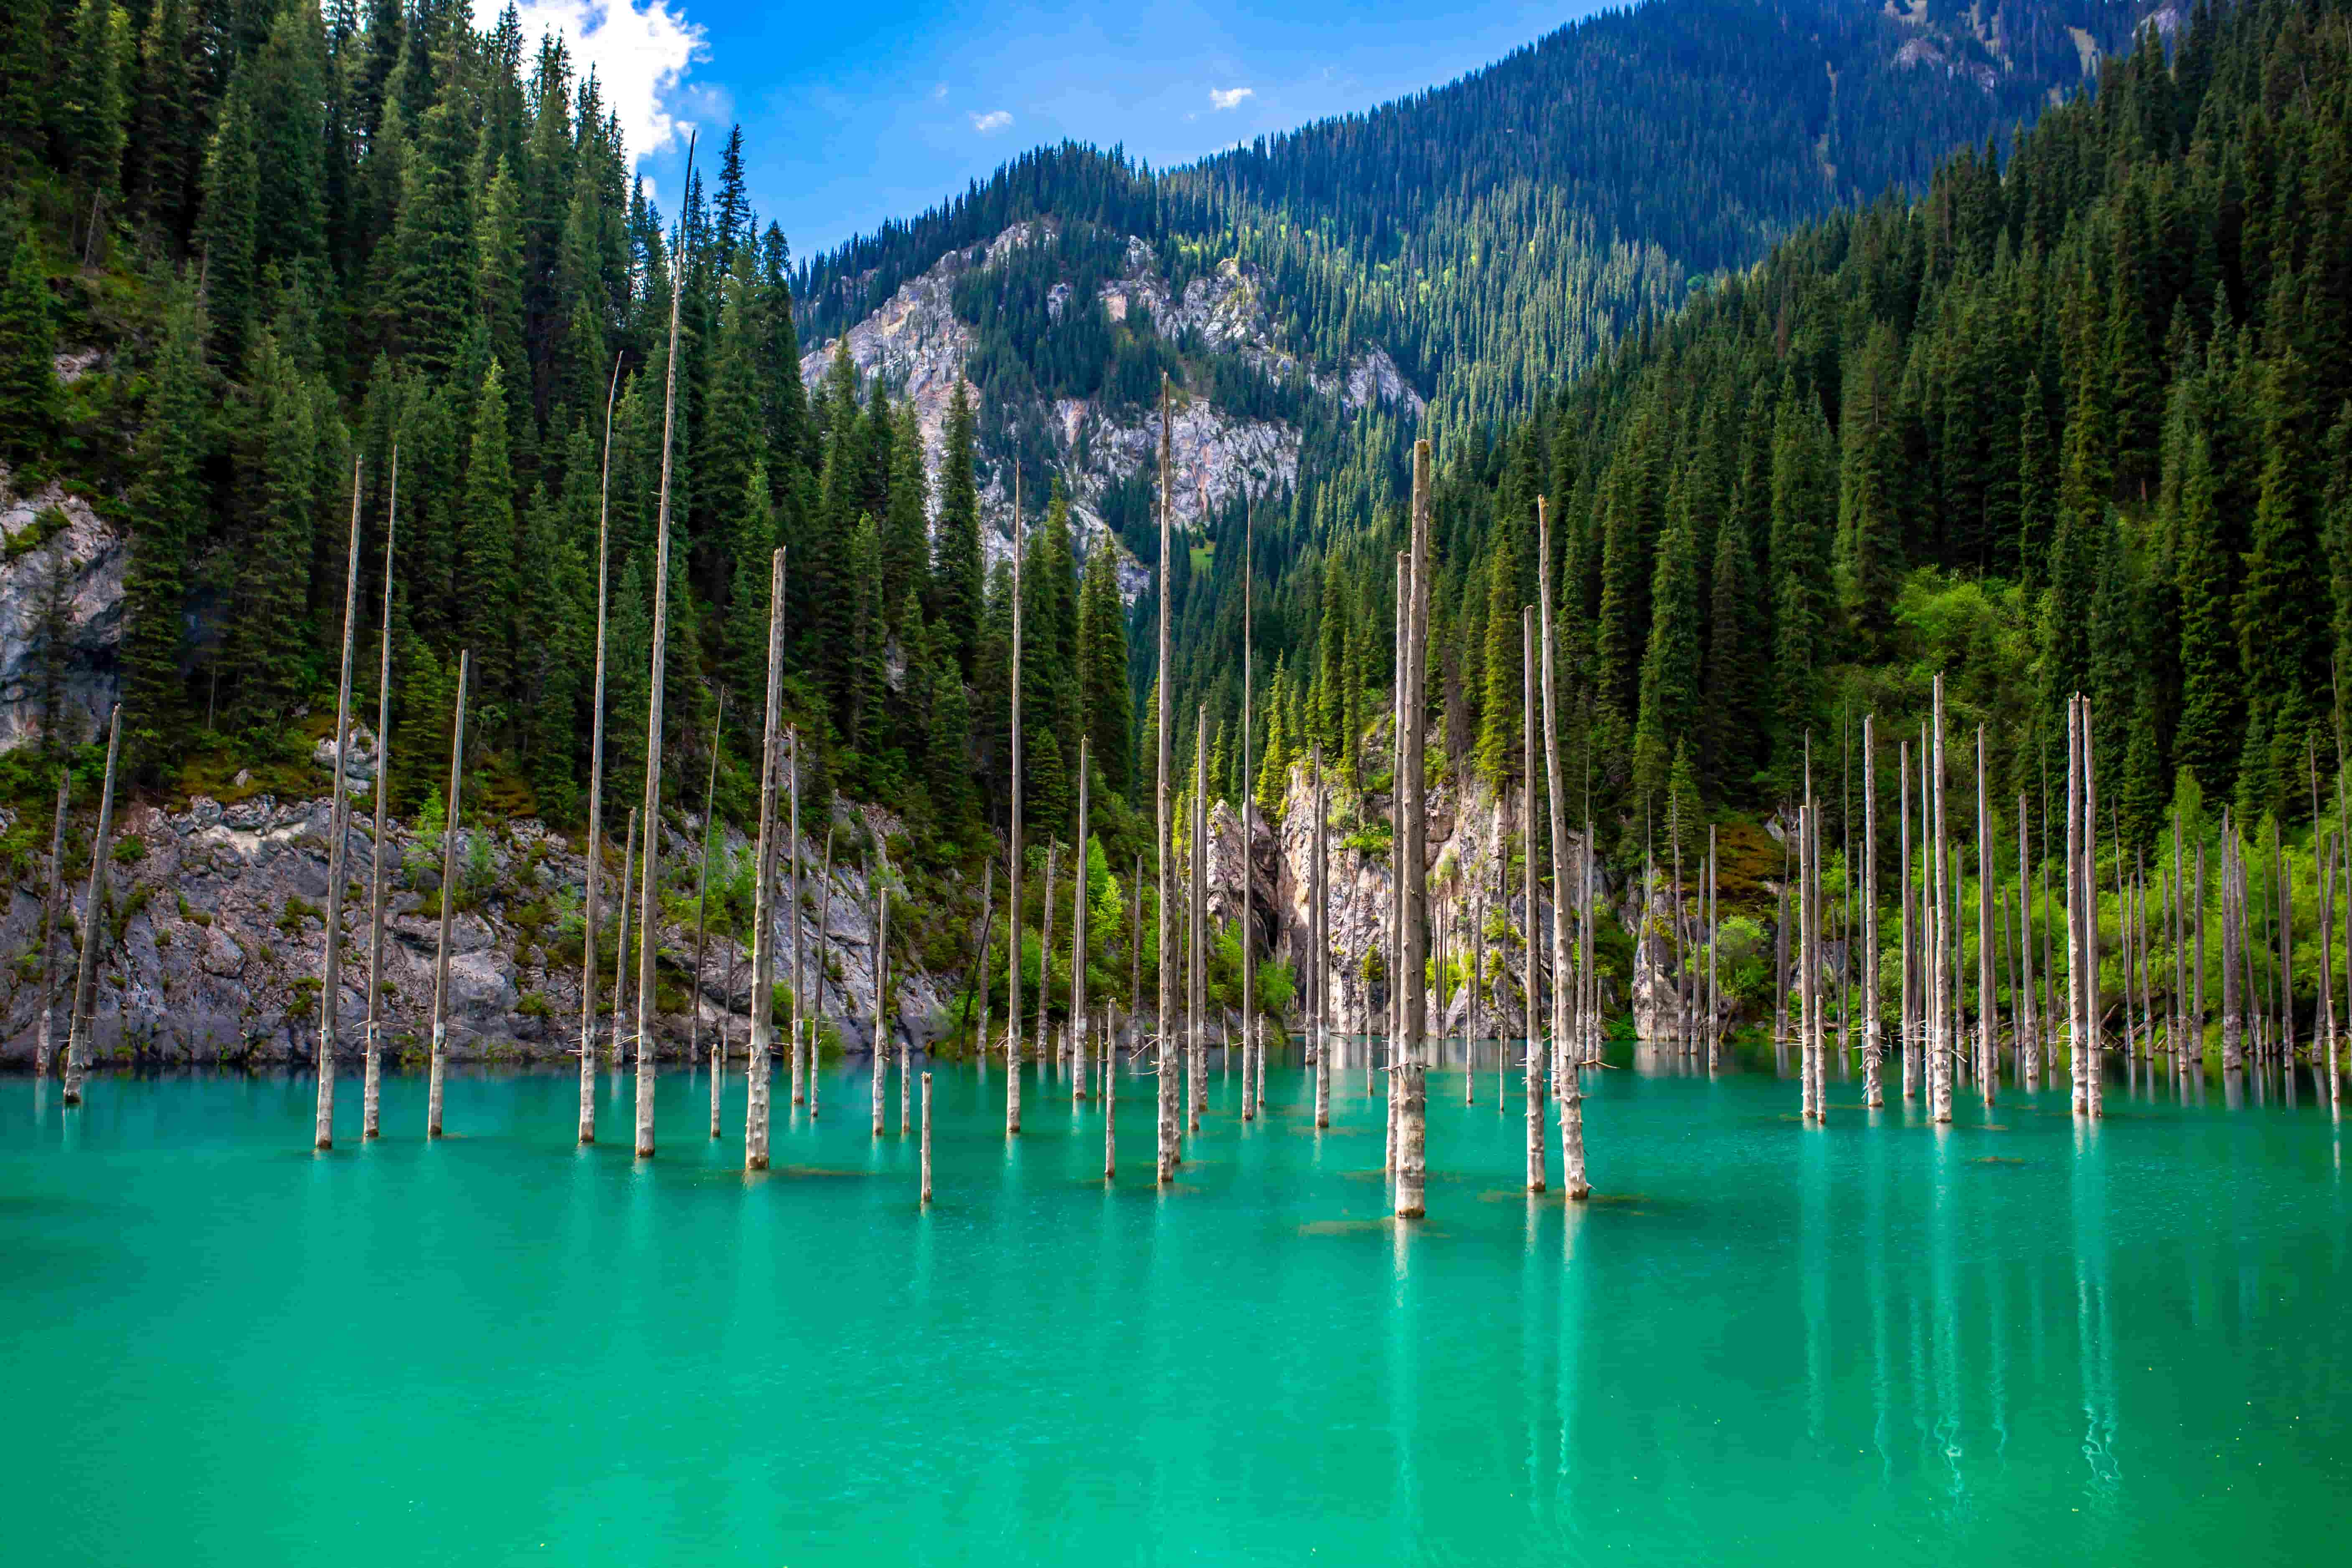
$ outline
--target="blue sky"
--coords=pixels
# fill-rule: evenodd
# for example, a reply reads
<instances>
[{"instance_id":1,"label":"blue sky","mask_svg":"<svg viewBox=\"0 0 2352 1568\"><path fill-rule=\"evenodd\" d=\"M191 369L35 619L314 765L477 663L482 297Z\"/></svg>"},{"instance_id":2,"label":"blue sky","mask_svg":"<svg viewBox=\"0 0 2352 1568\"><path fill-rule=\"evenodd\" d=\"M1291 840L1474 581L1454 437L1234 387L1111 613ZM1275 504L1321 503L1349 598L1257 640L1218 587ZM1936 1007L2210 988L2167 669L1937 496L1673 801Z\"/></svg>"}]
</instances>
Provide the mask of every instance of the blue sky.
<instances>
[{"instance_id":1,"label":"blue sky","mask_svg":"<svg viewBox=\"0 0 2352 1568\"><path fill-rule=\"evenodd\" d=\"M1234 142L1380 102L1451 79L1601 5L1595 0L1394 0L1377 5L1309 0L1281 5L1220 0L798 0L780 7L730 0L535 0L522 8L528 36L554 26L597 67L667 212L677 189L686 125L700 127L709 153L730 121L744 125L751 197L761 216L782 223L797 256L829 247L892 216L911 216L1029 146L1069 138L1125 147L1158 165L1183 162ZM478 16L493 16L502 0L476 0Z\"/></svg>"}]
</instances>

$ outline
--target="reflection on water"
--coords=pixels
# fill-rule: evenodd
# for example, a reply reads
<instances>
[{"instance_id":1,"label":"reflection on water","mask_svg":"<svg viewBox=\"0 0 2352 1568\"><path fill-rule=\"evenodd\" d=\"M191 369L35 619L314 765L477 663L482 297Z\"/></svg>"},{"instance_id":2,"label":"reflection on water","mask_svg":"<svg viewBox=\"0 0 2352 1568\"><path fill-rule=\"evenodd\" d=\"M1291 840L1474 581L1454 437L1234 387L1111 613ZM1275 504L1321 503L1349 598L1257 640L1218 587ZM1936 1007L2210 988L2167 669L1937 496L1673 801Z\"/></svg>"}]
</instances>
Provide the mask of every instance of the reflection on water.
<instances>
[{"instance_id":1,"label":"reflection on water","mask_svg":"<svg viewBox=\"0 0 2352 1568\"><path fill-rule=\"evenodd\" d=\"M1213 1074L1209 1113L1172 1190L1152 1186L1148 1156L1102 1181L1099 1102L1055 1105L1011 1143L1002 1136L1003 1075L935 1063L935 1203L917 1205L915 1139L869 1136L864 1118L779 1114L774 1173L740 1175L741 1075L721 1084L728 1139L707 1143L708 1078L662 1077L662 1125L692 1130L653 1162L572 1142L576 1078L453 1070L447 1141L425 1145L417 1080L386 1080L383 1142L312 1155L306 1080L195 1075L100 1078L79 1112L26 1079L0 1079L0 1303L10 1328L18 1444L103 1462L0 1468L13 1560L221 1563L555 1558L663 1563L1564 1562L2084 1560L2164 1563L2315 1561L2352 1502L2352 1239L2338 1118L2325 1094L2250 1067L2208 1097L2202 1079L2116 1066L2105 1123L2076 1122L2066 1090L2004 1090L1997 1120L1966 1096L1941 1128L1902 1102L1804 1128L1769 1043L1726 1050L1718 1074L1677 1049L1625 1047L1585 1077L1595 1201L1521 1194L1517 1042L1448 1040L1430 1098L1431 1219L1396 1225L1379 1165L1381 1040L1335 1040L1331 1128L1318 1132L1297 1052L1272 1064L1265 1119L1240 1120L1241 1075ZM1150 1064L1123 1056L1118 1131L1130 1152L1152 1145ZM1504 1070L1510 1114L1465 1104L1444 1074ZM826 1071L823 1101L863 1107L863 1064ZM598 1086L625 1115L631 1075Z\"/></svg>"}]
</instances>

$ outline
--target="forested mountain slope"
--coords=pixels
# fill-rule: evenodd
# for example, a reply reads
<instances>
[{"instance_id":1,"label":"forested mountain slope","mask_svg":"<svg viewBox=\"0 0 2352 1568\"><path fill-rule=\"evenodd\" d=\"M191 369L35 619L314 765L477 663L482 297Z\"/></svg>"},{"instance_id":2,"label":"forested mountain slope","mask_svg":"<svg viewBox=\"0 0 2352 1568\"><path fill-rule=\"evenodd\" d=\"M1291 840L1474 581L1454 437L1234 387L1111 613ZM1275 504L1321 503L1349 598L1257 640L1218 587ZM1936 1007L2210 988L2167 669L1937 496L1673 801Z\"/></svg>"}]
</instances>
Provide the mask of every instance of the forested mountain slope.
<instances>
[{"instance_id":1,"label":"forested mountain slope","mask_svg":"<svg viewBox=\"0 0 2352 1568\"><path fill-rule=\"evenodd\" d=\"M1997 803L2064 785L2061 705L2075 690L2093 698L2102 791L2127 846L2147 842L2175 797L2303 821L2332 777L2343 730L2332 680L2352 656L2352 26L2340 1L2200 7L2166 52L2153 34L1998 159L1966 151L1938 167L1922 200L1881 202L1805 228L1557 393L1496 442L1457 442L1437 493L1439 569L1433 616L1449 765L1509 782L1519 759L1518 607L1535 597L1537 498L1547 494L1571 668L1569 742L1631 853L1679 793L1683 823L1785 805L1796 793L1808 742L1834 819L1859 716L1877 712L1886 767L1943 670L1958 734L1984 724ZM1292 675L1274 731L1346 753L1364 690L1384 682L1392 528L1275 569L1292 616L1264 620ZM1229 613L1202 646L1233 636Z\"/></svg>"}]
</instances>

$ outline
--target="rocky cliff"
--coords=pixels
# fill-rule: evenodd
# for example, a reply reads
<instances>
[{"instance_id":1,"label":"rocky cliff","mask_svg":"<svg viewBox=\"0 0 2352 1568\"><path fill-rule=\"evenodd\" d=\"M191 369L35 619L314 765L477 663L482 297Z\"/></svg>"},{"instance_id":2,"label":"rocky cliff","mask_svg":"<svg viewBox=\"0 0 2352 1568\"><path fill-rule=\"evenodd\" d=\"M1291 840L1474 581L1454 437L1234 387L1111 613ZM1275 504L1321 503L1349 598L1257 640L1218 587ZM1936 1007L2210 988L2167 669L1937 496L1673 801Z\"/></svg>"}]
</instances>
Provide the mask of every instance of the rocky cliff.
<instances>
[{"instance_id":1,"label":"rocky cliff","mask_svg":"<svg viewBox=\"0 0 2352 1568\"><path fill-rule=\"evenodd\" d=\"M103 912L93 1041L100 1059L270 1064L314 1059L332 831L328 800L279 801L257 795L226 803L199 795L179 812L137 803L121 811ZM462 1059L541 1059L576 1052L580 1023L580 910L587 866L581 847L526 820L461 833L450 990L452 1054ZM749 945L714 931L696 977L692 840L668 832L658 998L662 1055L682 1054L698 1016L701 1039L723 1026L737 1054L746 1043L751 994ZM383 982L390 1051L414 1057L429 1038L439 894L438 847L395 823L384 842L389 888ZM821 972L819 1010L850 1049L868 1045L874 995L873 905L860 878L835 867L828 911L818 870L823 834L802 843L806 870L799 922L813 972ZM29 1060L40 1006L39 929L48 822L42 820L36 854L20 859L0 929L0 952L21 956L0 976L0 1059ZM367 1010L367 889L377 851L362 795L346 847L345 960L337 1005L343 1049L356 1058ZM935 1030L952 995L893 946L891 1034L920 1041ZM68 922L56 945L59 989L68 988L85 885L78 877L68 889ZM608 909L599 968L604 1037L609 1037L612 921ZM621 869L613 847L601 882L610 899ZM722 866L749 855L738 837L719 851ZM889 833L896 826L879 818L858 826ZM0 837L19 826L0 812Z\"/></svg>"}]
</instances>

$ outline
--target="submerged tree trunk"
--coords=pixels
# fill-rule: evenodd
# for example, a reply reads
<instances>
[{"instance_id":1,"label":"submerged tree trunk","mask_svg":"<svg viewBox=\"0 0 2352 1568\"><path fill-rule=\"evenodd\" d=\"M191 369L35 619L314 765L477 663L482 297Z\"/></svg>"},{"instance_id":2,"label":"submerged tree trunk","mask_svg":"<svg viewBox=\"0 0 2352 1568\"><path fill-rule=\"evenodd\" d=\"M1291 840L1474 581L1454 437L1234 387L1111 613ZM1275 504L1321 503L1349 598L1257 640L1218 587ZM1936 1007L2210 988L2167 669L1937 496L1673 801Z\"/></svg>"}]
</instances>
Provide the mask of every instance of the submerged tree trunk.
<instances>
[{"instance_id":1,"label":"submerged tree trunk","mask_svg":"<svg viewBox=\"0 0 2352 1568\"><path fill-rule=\"evenodd\" d=\"M398 464L397 444L391 450L384 543L383 594L380 622L379 692L373 847L371 857L370 927L363 1076L362 1141L374 1140L380 1133L383 944L385 916L392 665L391 640ZM593 1137L593 1061L586 1051L586 1032L593 1027L593 973L583 984L582 1079L583 1142ZM589 836L590 876L593 876L595 840L593 826ZM593 928L585 945L593 965Z\"/></svg>"},{"instance_id":2,"label":"submerged tree trunk","mask_svg":"<svg viewBox=\"0 0 2352 1568\"><path fill-rule=\"evenodd\" d=\"M777 859L775 811L782 759L782 700L785 550L778 547L772 554L767 671L757 841L755 845L752 946L747 1074L745 1168L755 1172L770 1168L770 1060L772 1029L772 991L775 945L772 893Z\"/></svg>"},{"instance_id":3,"label":"submerged tree trunk","mask_svg":"<svg viewBox=\"0 0 2352 1568\"><path fill-rule=\"evenodd\" d=\"M1863 729L1863 785L1864 817L1864 858L1863 1014L1864 1082L1864 1106L1874 1110L1884 1106L1882 1025L1878 982L1879 949L1879 896L1878 884L1874 714L1866 712Z\"/></svg>"},{"instance_id":4,"label":"submerged tree trunk","mask_svg":"<svg viewBox=\"0 0 2352 1568\"><path fill-rule=\"evenodd\" d=\"M350 742L362 496L362 458L354 457L352 502L347 552L346 584L330 816L331 834L329 880L318 1042L318 1077L314 1146L321 1151L331 1148L334 1124L334 1081L341 977L343 903L349 833L347 782Z\"/></svg>"},{"instance_id":5,"label":"submerged tree trunk","mask_svg":"<svg viewBox=\"0 0 2352 1568\"><path fill-rule=\"evenodd\" d=\"M835 827L829 800L827 838L821 870L821 890L818 896L819 919L816 944L809 958L814 1008L796 1001L796 1011L804 1040L798 1047L805 1052L807 1104L812 1123L821 1115L821 1062L824 986L827 972L827 946L830 942L830 901L834 890L829 869L834 857ZM797 733L795 730L793 776L795 801L798 794ZM796 937L800 927L797 903L793 915Z\"/></svg>"},{"instance_id":6,"label":"submerged tree trunk","mask_svg":"<svg viewBox=\"0 0 2352 1568\"><path fill-rule=\"evenodd\" d=\"M2016 797L2020 975L2014 1012L2014 1039L2019 1079L2022 1087L2032 1090L2039 1082L2039 1038L2035 1011L2032 906L2029 877L2028 797L2021 790Z\"/></svg>"},{"instance_id":7,"label":"submerged tree trunk","mask_svg":"<svg viewBox=\"0 0 2352 1568\"><path fill-rule=\"evenodd\" d=\"M1090 859L1088 848L1090 790L1090 738L1080 736L1078 813L1076 839L1076 849L1072 894L1072 974L1068 1013L1072 1063L1072 1097L1075 1105L1087 1100L1087 973L1090 877Z\"/></svg>"},{"instance_id":8,"label":"submerged tree trunk","mask_svg":"<svg viewBox=\"0 0 2352 1568\"><path fill-rule=\"evenodd\" d=\"M888 1047L886 1029L884 942L887 935L887 895L880 874L880 841L877 834L873 855L869 858L867 871L869 898L875 906L872 961L875 990L870 1023L871 1061L871 1135L879 1138L885 1131L886 1091L889 1068Z\"/></svg>"},{"instance_id":9,"label":"submerged tree trunk","mask_svg":"<svg viewBox=\"0 0 2352 1568\"><path fill-rule=\"evenodd\" d=\"M1906 1103L1916 1096L1916 1087L1914 1070L1914 1040L1917 1026L1916 999L1915 901L1912 884L1914 859L1912 838L1910 742L1906 739L1898 742L1898 841L1901 870L1898 879L1898 944L1900 954L1898 983L1898 1050L1900 1055L1901 1097Z\"/></svg>"},{"instance_id":10,"label":"submerged tree trunk","mask_svg":"<svg viewBox=\"0 0 2352 1568\"><path fill-rule=\"evenodd\" d=\"M466 707L470 670L470 649L462 651L454 709L451 755L443 837L439 919L435 978L428 1089L427 1138L436 1139L443 1133L443 1103L446 1071L449 959L457 872L457 851L461 820L461 798Z\"/></svg>"},{"instance_id":11,"label":"submerged tree trunk","mask_svg":"<svg viewBox=\"0 0 2352 1568\"><path fill-rule=\"evenodd\" d=\"M2066 710L2068 757L2066 868L2065 877L2069 1021L2068 1034L2073 1113L2080 1117L2087 1110L2084 1068L2086 1048L2083 970L2084 953L2081 874L2083 837L2080 698L2070 696Z\"/></svg>"},{"instance_id":12,"label":"submerged tree trunk","mask_svg":"<svg viewBox=\"0 0 2352 1568\"><path fill-rule=\"evenodd\" d=\"M1979 724L1977 734L1976 778L1979 952L1978 973L1979 1079L1983 1101L1989 1108L1995 1103L1999 1076L1999 1060L1992 918L1995 864L1991 847L1991 825L1984 727Z\"/></svg>"},{"instance_id":13,"label":"submerged tree trunk","mask_svg":"<svg viewBox=\"0 0 2352 1568\"><path fill-rule=\"evenodd\" d=\"M1426 437L1414 443L1409 600L1399 608L1408 617L1400 702L1404 722L1402 766L1398 784L1404 832L1396 846L1402 915L1401 1001L1402 1026L1396 1080L1391 1084L1399 1128L1394 1212L1398 1218L1417 1218L1425 1213L1426 1085L1423 1044L1427 1016L1423 968L1428 947L1426 867L1425 684L1428 584L1430 572L1431 450Z\"/></svg>"},{"instance_id":14,"label":"submerged tree trunk","mask_svg":"<svg viewBox=\"0 0 2352 1568\"><path fill-rule=\"evenodd\" d=\"M1055 883L1058 846L1049 839L1041 908L1041 954L1037 990L1036 1023L1034 1034L1040 1062L1041 1080L1052 1037L1048 1012L1051 989L1050 964Z\"/></svg>"},{"instance_id":15,"label":"submerged tree trunk","mask_svg":"<svg viewBox=\"0 0 2352 1568\"><path fill-rule=\"evenodd\" d=\"M1328 1129L1330 1075L1330 1028L1328 902L1328 786L1323 776L1319 743L1313 752L1315 816L1314 858L1310 870L1311 938L1308 967L1314 1012L1312 1026L1315 1127Z\"/></svg>"},{"instance_id":16,"label":"submerged tree trunk","mask_svg":"<svg viewBox=\"0 0 2352 1568\"><path fill-rule=\"evenodd\" d=\"M1931 965L1933 992L1930 1055L1927 1064L1931 1120L1939 1123L1951 1121L1953 1057L1957 1045L1953 996L1956 989L1950 964L1954 945L1946 924L1952 921L1957 889L1951 885L1951 862L1948 847L1946 788L1943 678L1940 672L1935 677L1933 690L1931 781L1936 940Z\"/></svg>"},{"instance_id":17,"label":"submerged tree trunk","mask_svg":"<svg viewBox=\"0 0 2352 1568\"><path fill-rule=\"evenodd\" d=\"M1172 470L1171 393L1164 373L1160 398L1160 542L1155 677L1156 794L1155 835L1159 906L1157 912L1158 999L1157 1004L1157 1180L1163 1186L1171 1181L1179 1156L1174 1067L1170 1034L1174 998L1171 991L1176 958L1171 910L1175 895L1171 839L1172 696L1171 656L1170 560L1173 550L1171 497Z\"/></svg>"},{"instance_id":18,"label":"submerged tree trunk","mask_svg":"<svg viewBox=\"0 0 2352 1568\"><path fill-rule=\"evenodd\" d=\"M2096 794L2093 711L2089 698L2084 698L2081 710L2084 802L2084 871L2086 963L2084 978L2087 1048L2084 1076L2087 1115L2095 1120L2102 1115L2103 1090L2098 924L2098 895L2095 875L2096 855Z\"/></svg>"},{"instance_id":19,"label":"submerged tree trunk","mask_svg":"<svg viewBox=\"0 0 2352 1568\"><path fill-rule=\"evenodd\" d=\"M68 1017L68 1033L63 1065L62 1104L70 1107L81 1104L83 1074L91 1047L97 952L103 936L103 906L106 896L106 868L111 847L112 811L121 727L121 709L118 703L110 718L108 750L97 829L91 844L90 869L79 935L77 979Z\"/></svg>"},{"instance_id":20,"label":"submerged tree trunk","mask_svg":"<svg viewBox=\"0 0 2352 1568\"><path fill-rule=\"evenodd\" d=\"M1556 668L1557 637L1553 603L1552 560L1547 503L1538 499L1541 637L1542 721L1556 907L1552 927L1552 1030L1555 1039L1564 1040L1566 1018L1559 979L1570 973L1567 930L1559 901L1564 882L1566 833L1562 773L1559 757ZM1564 1194L1572 1202L1590 1197L1583 1142L1580 1074L1563 1045L1555 1076L1555 1091L1559 1101ZM1592 842L1591 823L1588 819L1583 887L1584 925L1590 940L1591 870L1589 861ZM1591 953L1588 946L1585 969L1590 973Z\"/></svg>"},{"instance_id":21,"label":"submerged tree trunk","mask_svg":"<svg viewBox=\"0 0 2352 1568\"><path fill-rule=\"evenodd\" d=\"M1261 1074L1253 1070L1257 1059L1257 1026L1254 956L1254 869L1255 773L1253 767L1253 723L1254 670L1253 657L1254 505L1245 500L1242 633L1243 671L1241 710L1242 742L1242 849L1243 880L1239 939L1244 1037L1243 1120L1252 1121L1262 1100Z\"/></svg>"},{"instance_id":22,"label":"submerged tree trunk","mask_svg":"<svg viewBox=\"0 0 2352 1568\"><path fill-rule=\"evenodd\" d=\"M1022 890L1024 869L1022 837L1022 808L1024 790L1022 721L1023 596L1022 590L1023 522L1019 468L1015 464L1014 504L1012 523L1012 623L1010 709L1010 789L1008 846L1008 999L1006 1043L1007 1079L1004 1130L1009 1138L1021 1132L1021 1004L1020 975L1024 941ZM1166 668L1165 558L1163 552L1162 670Z\"/></svg>"},{"instance_id":23,"label":"submerged tree trunk","mask_svg":"<svg viewBox=\"0 0 2352 1568\"><path fill-rule=\"evenodd\" d=\"M921 1076L920 1181L920 1203L927 1207L932 1196L932 1106L933 1100L932 1074L927 1069Z\"/></svg>"}]
</instances>

